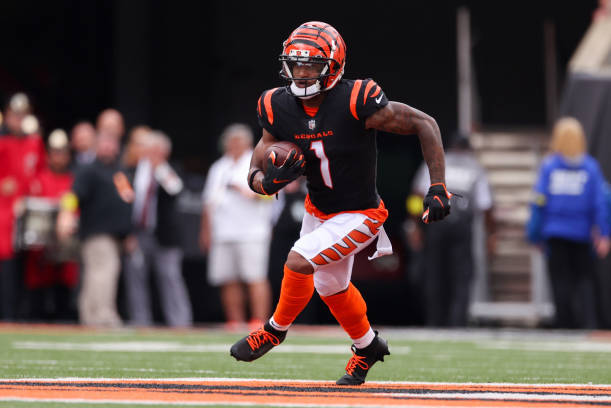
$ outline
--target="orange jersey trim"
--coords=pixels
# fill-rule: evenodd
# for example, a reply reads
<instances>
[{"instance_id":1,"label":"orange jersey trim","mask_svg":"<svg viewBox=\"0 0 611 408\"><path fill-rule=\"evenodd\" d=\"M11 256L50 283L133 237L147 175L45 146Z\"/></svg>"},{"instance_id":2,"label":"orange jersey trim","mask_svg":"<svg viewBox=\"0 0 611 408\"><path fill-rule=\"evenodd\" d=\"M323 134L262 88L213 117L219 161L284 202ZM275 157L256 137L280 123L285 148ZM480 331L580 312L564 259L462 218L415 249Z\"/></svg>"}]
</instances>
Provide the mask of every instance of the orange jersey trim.
<instances>
[{"instance_id":1,"label":"orange jersey trim","mask_svg":"<svg viewBox=\"0 0 611 408\"><path fill-rule=\"evenodd\" d=\"M319 109L319 107L318 106L314 107L311 107L306 105L302 103L304 110L308 116L313 117L316 115Z\"/></svg>"},{"instance_id":2,"label":"orange jersey trim","mask_svg":"<svg viewBox=\"0 0 611 408\"><path fill-rule=\"evenodd\" d=\"M327 214L316 208L312 202L311 202L309 194L305 198L304 204L306 211L310 214L318 218L323 220L327 220L339 214L348 213L358 213L363 214L372 219L378 221L382 223L385 222L388 217L388 211L385 207L383 200L380 200L380 204L377 208L373 208L362 210L346 211L342 211L337 213Z\"/></svg>"},{"instance_id":3,"label":"orange jersey trim","mask_svg":"<svg viewBox=\"0 0 611 408\"><path fill-rule=\"evenodd\" d=\"M367 95L373 86L376 85L378 85L374 82L376 81L370 80L367 84L365 88L363 100L363 104L365 104L367 99Z\"/></svg>"},{"instance_id":4,"label":"orange jersey trim","mask_svg":"<svg viewBox=\"0 0 611 408\"><path fill-rule=\"evenodd\" d=\"M263 115L262 114L261 109L261 96L260 96L257 103L257 111L259 116Z\"/></svg>"},{"instance_id":5,"label":"orange jersey trim","mask_svg":"<svg viewBox=\"0 0 611 408\"><path fill-rule=\"evenodd\" d=\"M359 92L362 85L362 80L356 80L352 89L350 100L350 109L351 113L355 119L359 120L356 109L356 105Z\"/></svg>"},{"instance_id":6,"label":"orange jersey trim","mask_svg":"<svg viewBox=\"0 0 611 408\"><path fill-rule=\"evenodd\" d=\"M268 120L270 124L271 125L272 125L274 120L272 106L271 102L271 98L274 93L278 88L274 88L266 93L264 97L264 104Z\"/></svg>"}]
</instances>

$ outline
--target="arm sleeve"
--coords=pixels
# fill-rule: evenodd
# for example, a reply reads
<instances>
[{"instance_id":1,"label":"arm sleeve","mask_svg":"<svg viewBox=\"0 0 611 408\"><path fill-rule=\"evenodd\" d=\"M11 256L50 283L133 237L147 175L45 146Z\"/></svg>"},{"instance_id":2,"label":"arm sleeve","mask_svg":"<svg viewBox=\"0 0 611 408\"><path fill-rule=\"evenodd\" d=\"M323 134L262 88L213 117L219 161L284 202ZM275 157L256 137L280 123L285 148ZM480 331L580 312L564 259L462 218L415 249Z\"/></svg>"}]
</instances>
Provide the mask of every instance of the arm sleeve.
<instances>
[{"instance_id":1,"label":"arm sleeve","mask_svg":"<svg viewBox=\"0 0 611 408\"><path fill-rule=\"evenodd\" d=\"M481 167L478 173L478 177L475 183L474 189L475 195L475 204L478 210L483 211L489 210L492 206L493 202L492 193L489 182L484 170Z\"/></svg>"},{"instance_id":2,"label":"arm sleeve","mask_svg":"<svg viewBox=\"0 0 611 408\"><path fill-rule=\"evenodd\" d=\"M90 193L90 187L93 180L92 179L90 166L85 166L77 171L72 185L72 189L73 193L78 197L79 203L85 201L88 197Z\"/></svg>"},{"instance_id":3,"label":"arm sleeve","mask_svg":"<svg viewBox=\"0 0 611 408\"><path fill-rule=\"evenodd\" d=\"M209 205L213 200L215 194L215 190L217 190L218 178L218 174L219 161L213 163L209 170L205 180L204 187L202 193L202 201L203 205Z\"/></svg>"},{"instance_id":4,"label":"arm sleeve","mask_svg":"<svg viewBox=\"0 0 611 408\"><path fill-rule=\"evenodd\" d=\"M541 167L539 173L538 177L533 190L533 198L531 201L533 204L542 207L547 203L549 193L548 192L549 177L550 171L549 166L544 162Z\"/></svg>"},{"instance_id":5,"label":"arm sleeve","mask_svg":"<svg viewBox=\"0 0 611 408\"><path fill-rule=\"evenodd\" d=\"M598 165L595 166L595 199L596 223L602 236L609 237L609 232L610 228L608 220L608 210L606 188L606 184Z\"/></svg>"},{"instance_id":6,"label":"arm sleeve","mask_svg":"<svg viewBox=\"0 0 611 408\"><path fill-rule=\"evenodd\" d=\"M359 120L364 121L370 116L388 104L388 100L382 89L374 80L369 78L369 79L355 81L351 93L350 104L350 108L352 115Z\"/></svg>"},{"instance_id":7,"label":"arm sleeve","mask_svg":"<svg viewBox=\"0 0 611 408\"><path fill-rule=\"evenodd\" d=\"M526 231L527 239L532 243L538 243L542 241L542 232L544 213L544 209L547 199L547 180L549 172L544 162L540 169L538 177L533 190L533 197L530 206L530 216L526 226Z\"/></svg>"}]
</instances>

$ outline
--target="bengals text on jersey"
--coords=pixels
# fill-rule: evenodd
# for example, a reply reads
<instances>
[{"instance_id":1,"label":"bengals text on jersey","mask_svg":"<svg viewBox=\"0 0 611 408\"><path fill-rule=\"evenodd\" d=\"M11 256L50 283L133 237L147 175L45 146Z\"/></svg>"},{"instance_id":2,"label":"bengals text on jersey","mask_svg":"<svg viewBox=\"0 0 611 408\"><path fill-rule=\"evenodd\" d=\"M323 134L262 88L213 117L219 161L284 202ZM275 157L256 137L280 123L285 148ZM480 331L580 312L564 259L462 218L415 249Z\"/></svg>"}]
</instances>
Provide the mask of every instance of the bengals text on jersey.
<instances>
[{"instance_id":1,"label":"bengals text on jersey","mask_svg":"<svg viewBox=\"0 0 611 408\"><path fill-rule=\"evenodd\" d=\"M285 87L268 90L262 93L257 106L259 124L277 139L293 142L301 148L305 156L307 184L310 199L313 205L324 213L329 214L345 211L353 211L379 207L380 200L376 186L376 170L377 150L375 129L365 129L365 119L387 105L388 101L380 86L373 79L357 80L342 79L331 89L326 92L326 96L316 112L306 113L301 101L290 93Z\"/></svg>"}]
</instances>

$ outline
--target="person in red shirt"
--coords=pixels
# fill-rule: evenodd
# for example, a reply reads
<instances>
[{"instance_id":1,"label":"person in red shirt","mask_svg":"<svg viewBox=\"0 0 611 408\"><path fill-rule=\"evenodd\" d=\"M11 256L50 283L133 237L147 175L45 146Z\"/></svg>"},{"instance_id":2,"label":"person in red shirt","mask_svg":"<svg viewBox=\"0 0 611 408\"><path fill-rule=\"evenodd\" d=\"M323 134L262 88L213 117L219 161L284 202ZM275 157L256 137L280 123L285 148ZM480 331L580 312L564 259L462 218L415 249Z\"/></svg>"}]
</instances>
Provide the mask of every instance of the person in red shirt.
<instances>
[{"instance_id":1,"label":"person in red shirt","mask_svg":"<svg viewBox=\"0 0 611 408\"><path fill-rule=\"evenodd\" d=\"M53 318L64 320L76 318L76 311L74 306L74 294L78 281L78 264L73 260L66 259L65 248L58 246L56 240L52 239L45 245L30 249L26 252L25 263L25 286L28 291L29 317L34 319L45 318ZM69 171L71 159L69 142L66 133L59 128L50 134L47 147L47 157L48 165L31 181L29 196L42 199L49 204L49 208L59 208L59 203L63 195L70 191L74 179L73 174ZM50 216L56 213L51 211Z\"/></svg>"},{"instance_id":2,"label":"person in red shirt","mask_svg":"<svg viewBox=\"0 0 611 408\"><path fill-rule=\"evenodd\" d=\"M0 197L0 318L7 320L15 320L18 316L18 309L17 305L21 283L20 269L18 267L13 241L15 218L15 209L21 198L28 193L30 182L38 174L45 164L44 143L37 131L36 119L31 115L32 109L28 97L22 93L17 93L11 97L5 108L5 120L0 130Z\"/></svg>"}]
</instances>

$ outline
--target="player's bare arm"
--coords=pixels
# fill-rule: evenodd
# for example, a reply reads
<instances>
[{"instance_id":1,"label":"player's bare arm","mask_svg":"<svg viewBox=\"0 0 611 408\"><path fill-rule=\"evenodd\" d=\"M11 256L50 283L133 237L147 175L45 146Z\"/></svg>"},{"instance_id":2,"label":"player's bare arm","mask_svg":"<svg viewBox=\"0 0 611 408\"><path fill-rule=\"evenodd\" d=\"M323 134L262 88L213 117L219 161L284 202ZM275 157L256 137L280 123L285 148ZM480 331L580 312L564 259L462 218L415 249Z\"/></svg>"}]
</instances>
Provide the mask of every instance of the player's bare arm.
<instances>
[{"instance_id":1,"label":"player's bare arm","mask_svg":"<svg viewBox=\"0 0 611 408\"><path fill-rule=\"evenodd\" d=\"M387 106L379 110L366 119L366 127L392 133L406 135L413 134L417 134L419 138L423 155L429 169L431 184L440 183L445 183L445 165L443 145L439 128L435 120L427 114L400 102L390 101Z\"/></svg>"}]
</instances>

